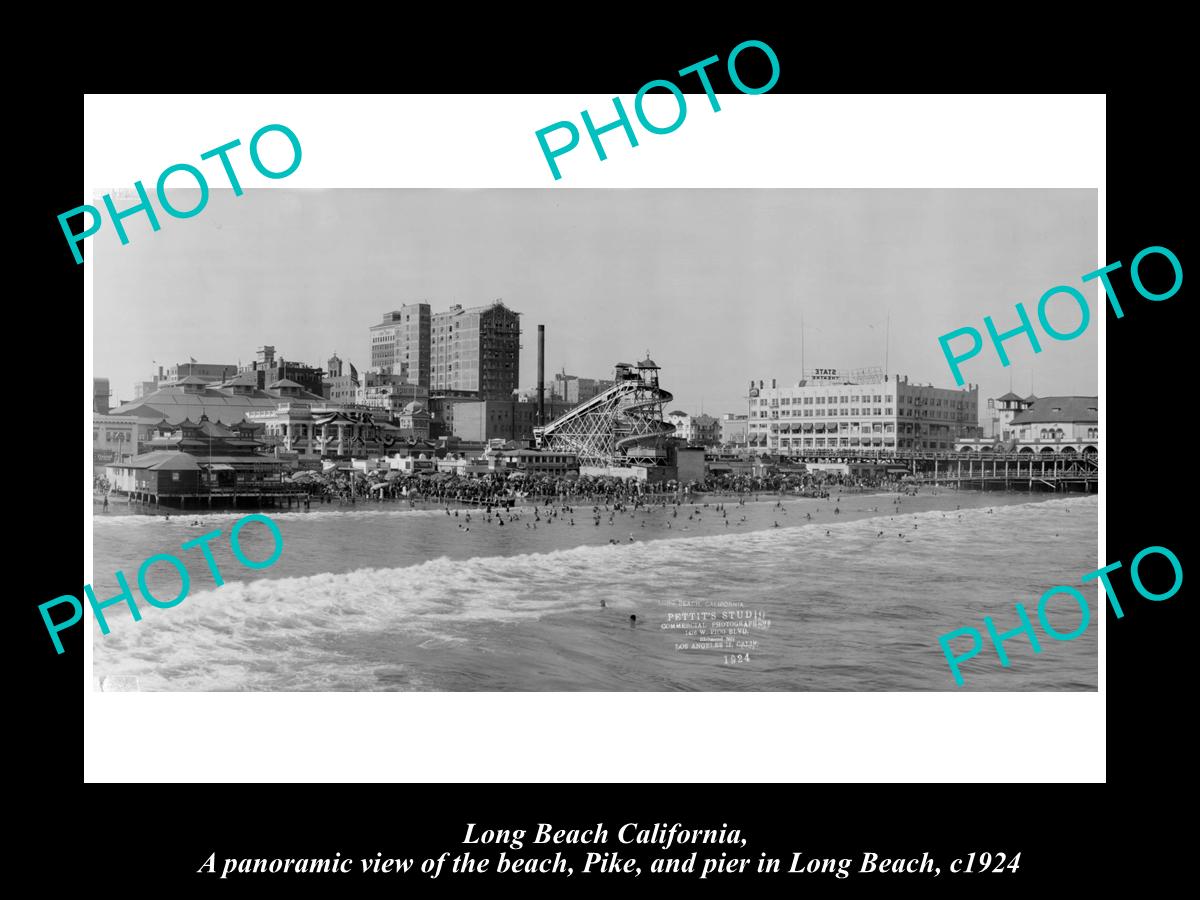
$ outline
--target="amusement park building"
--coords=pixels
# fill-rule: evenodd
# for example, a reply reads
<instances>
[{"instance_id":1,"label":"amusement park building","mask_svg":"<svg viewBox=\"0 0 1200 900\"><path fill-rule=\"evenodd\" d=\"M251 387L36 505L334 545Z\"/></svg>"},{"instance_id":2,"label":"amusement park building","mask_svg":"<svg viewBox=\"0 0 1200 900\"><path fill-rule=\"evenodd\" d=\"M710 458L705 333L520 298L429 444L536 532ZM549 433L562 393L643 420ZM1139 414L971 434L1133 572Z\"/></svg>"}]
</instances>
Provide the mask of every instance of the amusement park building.
<instances>
[{"instance_id":1,"label":"amusement park building","mask_svg":"<svg viewBox=\"0 0 1200 900\"><path fill-rule=\"evenodd\" d=\"M534 430L536 448L574 453L579 460L581 474L604 474L658 481L671 477L677 451L674 426L664 421L663 408L674 396L659 385L659 366L648 357L635 365L618 362L614 368L614 383L612 387Z\"/></svg>"},{"instance_id":2,"label":"amusement park building","mask_svg":"<svg viewBox=\"0 0 1200 900\"><path fill-rule=\"evenodd\" d=\"M1004 426L994 438L957 441L954 449L982 451L1002 448L1011 452L1085 454L1099 452L1098 396L1060 396L1022 399L1011 393L995 399Z\"/></svg>"}]
</instances>

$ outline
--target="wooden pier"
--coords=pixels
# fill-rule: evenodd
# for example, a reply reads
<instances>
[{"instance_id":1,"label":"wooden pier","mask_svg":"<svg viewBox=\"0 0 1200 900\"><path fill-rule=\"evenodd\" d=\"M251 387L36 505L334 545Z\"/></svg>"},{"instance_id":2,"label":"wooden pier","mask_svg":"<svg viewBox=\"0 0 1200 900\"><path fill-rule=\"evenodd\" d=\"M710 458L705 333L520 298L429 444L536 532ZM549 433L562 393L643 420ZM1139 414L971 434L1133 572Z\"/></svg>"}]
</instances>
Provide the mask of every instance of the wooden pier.
<instances>
[{"instance_id":1,"label":"wooden pier","mask_svg":"<svg viewBox=\"0 0 1200 900\"><path fill-rule=\"evenodd\" d=\"M113 494L125 495L128 503L156 507L177 505L181 509L193 508L236 507L240 505L263 507L268 506L281 507L302 506L306 500L311 500L312 496L308 491L291 488L284 490L249 488L235 491L223 490L177 493L156 493L139 490L125 492L113 490Z\"/></svg>"},{"instance_id":2,"label":"wooden pier","mask_svg":"<svg viewBox=\"0 0 1200 900\"><path fill-rule=\"evenodd\" d=\"M1028 454L1014 455L993 458L982 457L944 461L934 460L932 471L925 471L925 477L938 484L948 484L957 488L1012 489L1094 492L1098 490L1099 473L1095 458L1088 456L1067 457L1057 456L1051 459L1039 459Z\"/></svg>"},{"instance_id":3,"label":"wooden pier","mask_svg":"<svg viewBox=\"0 0 1200 900\"><path fill-rule=\"evenodd\" d=\"M1094 454L1024 453L1019 452L1001 453L917 452L890 454L842 454L826 451L790 457L799 461L886 464L893 472L901 468L924 481L965 489L991 489L1043 491L1073 491L1094 492L1098 490L1099 470L1098 457Z\"/></svg>"}]
</instances>

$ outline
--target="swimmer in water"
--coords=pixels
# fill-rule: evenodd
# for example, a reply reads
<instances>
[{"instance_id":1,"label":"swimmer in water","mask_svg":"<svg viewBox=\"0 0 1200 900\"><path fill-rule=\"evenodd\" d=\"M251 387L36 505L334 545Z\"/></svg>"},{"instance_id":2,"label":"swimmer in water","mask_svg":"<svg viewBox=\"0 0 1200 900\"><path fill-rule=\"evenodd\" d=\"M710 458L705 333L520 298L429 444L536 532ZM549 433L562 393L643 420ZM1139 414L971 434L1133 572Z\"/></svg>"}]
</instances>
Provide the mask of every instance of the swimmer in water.
<instances>
[{"instance_id":1,"label":"swimmer in water","mask_svg":"<svg viewBox=\"0 0 1200 900\"><path fill-rule=\"evenodd\" d=\"M636 626L637 618L636 614L631 614L630 619L631 627Z\"/></svg>"}]
</instances>

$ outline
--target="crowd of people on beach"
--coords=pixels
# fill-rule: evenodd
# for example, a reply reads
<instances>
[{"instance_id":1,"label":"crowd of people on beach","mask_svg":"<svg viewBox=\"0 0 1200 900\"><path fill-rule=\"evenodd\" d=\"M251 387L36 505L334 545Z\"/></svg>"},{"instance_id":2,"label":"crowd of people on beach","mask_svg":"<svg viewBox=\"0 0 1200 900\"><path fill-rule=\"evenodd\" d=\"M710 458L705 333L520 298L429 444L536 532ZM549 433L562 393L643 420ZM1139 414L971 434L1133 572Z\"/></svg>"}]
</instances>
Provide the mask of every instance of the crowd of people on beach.
<instances>
[{"instance_id":1,"label":"crowd of people on beach","mask_svg":"<svg viewBox=\"0 0 1200 900\"><path fill-rule=\"evenodd\" d=\"M538 500L545 502L623 504L654 502L671 498L690 500L698 496L752 498L767 495L828 499L832 492L895 491L914 495L921 485L913 480L871 479L835 473L814 473L801 476L708 475L701 480L646 484L636 480L611 477L541 477L498 473L467 477L444 473L427 476L393 476L384 472L336 471L325 474L303 473L293 478L289 486L308 493L302 502L305 509L315 504L355 505L361 502L404 502L410 506L454 504L497 507ZM102 475L94 476L94 490L106 508L113 485Z\"/></svg>"},{"instance_id":2,"label":"crowd of people on beach","mask_svg":"<svg viewBox=\"0 0 1200 900\"><path fill-rule=\"evenodd\" d=\"M920 485L890 479L878 480L831 474L822 477L782 478L775 476L707 476L703 480L680 483L672 481L648 485L635 480L610 477L549 478L525 477L514 478L499 473L492 475L465 477L454 476L423 478L412 477L387 480L381 476L345 475L307 481L315 502L405 501L411 505L455 503L485 506L509 504L517 500L559 500L575 502L633 502L638 498L691 497L702 495L729 497L772 495L827 499L832 489L840 493L898 490L915 495Z\"/></svg>"},{"instance_id":3,"label":"crowd of people on beach","mask_svg":"<svg viewBox=\"0 0 1200 900\"><path fill-rule=\"evenodd\" d=\"M647 485L634 480L611 477L549 478L513 478L500 474L465 478L456 476L425 478L414 477L387 479L382 476L340 472L329 476L314 476L292 484L309 494L306 504L406 501L410 504L450 502L479 505L498 505L520 499L560 499L578 501L630 502L637 497L693 496L703 494L718 496L757 496L767 494L825 499L833 489L840 493L896 490L915 494L920 486L914 483L857 478L836 474L801 479L757 476L711 476L681 484L673 481ZM113 487L103 475L93 478L95 494L107 498Z\"/></svg>"}]
</instances>

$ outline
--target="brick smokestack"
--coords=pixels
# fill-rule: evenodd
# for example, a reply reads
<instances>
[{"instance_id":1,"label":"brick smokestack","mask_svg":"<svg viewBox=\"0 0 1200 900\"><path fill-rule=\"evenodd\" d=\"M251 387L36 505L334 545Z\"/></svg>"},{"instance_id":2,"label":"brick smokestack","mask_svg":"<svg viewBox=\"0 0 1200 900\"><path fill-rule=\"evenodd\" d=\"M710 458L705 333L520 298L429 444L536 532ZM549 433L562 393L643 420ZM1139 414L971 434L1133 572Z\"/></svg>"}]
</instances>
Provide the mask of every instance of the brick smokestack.
<instances>
[{"instance_id":1,"label":"brick smokestack","mask_svg":"<svg viewBox=\"0 0 1200 900\"><path fill-rule=\"evenodd\" d=\"M544 371L545 325L538 324L538 381L537 385L538 397L538 426L545 426L545 392Z\"/></svg>"}]
</instances>

